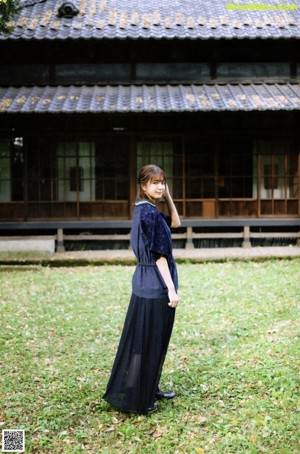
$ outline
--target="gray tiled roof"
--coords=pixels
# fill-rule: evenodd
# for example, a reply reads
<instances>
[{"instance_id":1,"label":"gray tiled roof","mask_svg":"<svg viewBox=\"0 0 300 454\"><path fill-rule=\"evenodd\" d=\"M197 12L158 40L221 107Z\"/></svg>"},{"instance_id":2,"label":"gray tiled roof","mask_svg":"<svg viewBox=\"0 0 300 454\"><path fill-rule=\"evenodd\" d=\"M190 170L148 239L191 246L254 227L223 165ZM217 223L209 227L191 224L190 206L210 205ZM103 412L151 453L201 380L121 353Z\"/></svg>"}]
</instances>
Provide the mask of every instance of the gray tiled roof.
<instances>
[{"instance_id":1,"label":"gray tiled roof","mask_svg":"<svg viewBox=\"0 0 300 454\"><path fill-rule=\"evenodd\" d=\"M45 112L52 113L92 113L158 112L215 111L300 110L300 83L297 84L236 84L216 85L164 86L72 86L20 87L0 88L0 113L41 113Z\"/></svg>"},{"instance_id":2,"label":"gray tiled roof","mask_svg":"<svg viewBox=\"0 0 300 454\"><path fill-rule=\"evenodd\" d=\"M244 0L217 0L213 1L205 0L71 0L80 13L71 19L58 17L58 10L64 0L23 0L24 8L14 22L14 32L8 36L2 36L2 39L12 38L35 39L63 39L94 38L123 39L127 38L136 39L186 38L190 39L249 38L300 38L300 6L299 1L270 0L266 1L249 3ZM228 9L229 4L233 8L257 6L257 10ZM259 9L261 5L272 9ZM284 11L284 7L294 8Z\"/></svg>"}]
</instances>

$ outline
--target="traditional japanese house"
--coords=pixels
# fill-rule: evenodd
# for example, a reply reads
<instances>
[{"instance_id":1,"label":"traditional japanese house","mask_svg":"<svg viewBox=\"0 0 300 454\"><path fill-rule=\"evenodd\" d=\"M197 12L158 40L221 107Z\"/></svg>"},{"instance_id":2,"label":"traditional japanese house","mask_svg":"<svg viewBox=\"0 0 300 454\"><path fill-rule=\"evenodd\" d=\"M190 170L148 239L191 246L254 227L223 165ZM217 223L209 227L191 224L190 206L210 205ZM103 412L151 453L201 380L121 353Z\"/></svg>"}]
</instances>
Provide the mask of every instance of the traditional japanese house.
<instances>
[{"instance_id":1,"label":"traditional japanese house","mask_svg":"<svg viewBox=\"0 0 300 454\"><path fill-rule=\"evenodd\" d=\"M251 226L258 232L268 226L279 231L298 231L300 224L300 4L275 1L271 4L197 0L22 0L23 9L11 24L12 33L0 36L0 227L4 234L75 229L79 232L101 228L128 228L136 193L135 177L138 168L145 163L155 162L166 170L173 195L191 239L192 227L197 233Z\"/></svg>"}]
</instances>

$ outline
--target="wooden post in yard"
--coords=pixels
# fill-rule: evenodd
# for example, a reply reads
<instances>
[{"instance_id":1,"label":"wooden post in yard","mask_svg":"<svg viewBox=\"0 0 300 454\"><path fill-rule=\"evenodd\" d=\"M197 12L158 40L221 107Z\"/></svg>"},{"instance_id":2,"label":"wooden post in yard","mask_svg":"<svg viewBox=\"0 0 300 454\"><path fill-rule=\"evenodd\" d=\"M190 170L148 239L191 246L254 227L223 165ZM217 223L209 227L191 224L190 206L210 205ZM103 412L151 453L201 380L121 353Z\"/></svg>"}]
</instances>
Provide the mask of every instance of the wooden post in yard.
<instances>
[{"instance_id":1,"label":"wooden post in yard","mask_svg":"<svg viewBox=\"0 0 300 454\"><path fill-rule=\"evenodd\" d=\"M244 226L243 235L243 240L242 247L245 248L251 248L250 233L250 226Z\"/></svg>"}]
</instances>

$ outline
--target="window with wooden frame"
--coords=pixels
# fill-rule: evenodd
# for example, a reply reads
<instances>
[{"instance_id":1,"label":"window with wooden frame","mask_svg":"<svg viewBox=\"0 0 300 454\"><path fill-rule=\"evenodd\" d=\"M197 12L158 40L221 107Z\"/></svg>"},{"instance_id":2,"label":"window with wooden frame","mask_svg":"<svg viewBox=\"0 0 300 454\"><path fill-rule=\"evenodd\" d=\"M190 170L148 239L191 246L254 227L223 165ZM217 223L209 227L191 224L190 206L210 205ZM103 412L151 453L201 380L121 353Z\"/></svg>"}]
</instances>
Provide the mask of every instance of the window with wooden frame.
<instances>
[{"instance_id":1,"label":"window with wooden frame","mask_svg":"<svg viewBox=\"0 0 300 454\"><path fill-rule=\"evenodd\" d=\"M58 174L58 201L85 201L94 200L95 196L95 146L94 142L87 142L80 141L76 142L70 142L60 143L58 146L57 156Z\"/></svg>"},{"instance_id":2,"label":"window with wooden frame","mask_svg":"<svg viewBox=\"0 0 300 454\"><path fill-rule=\"evenodd\" d=\"M281 139L277 140L261 140L254 143L254 171L257 176L257 185L256 192L257 196L260 201L260 214L268 216L273 215L285 216L286 215L299 215L299 154L296 143L287 139Z\"/></svg>"},{"instance_id":3,"label":"window with wooden frame","mask_svg":"<svg viewBox=\"0 0 300 454\"><path fill-rule=\"evenodd\" d=\"M10 148L10 140L4 140L0 142L0 201L11 201L11 164L10 155L11 157Z\"/></svg>"},{"instance_id":4,"label":"window with wooden frame","mask_svg":"<svg viewBox=\"0 0 300 454\"><path fill-rule=\"evenodd\" d=\"M136 163L137 173L145 164L153 164L157 165L163 169L167 176L167 182L171 193L173 197L177 202L177 208L182 215L183 205L184 183L184 173L183 164L184 160L183 155L183 147L182 138L169 136L163 137L145 137L136 144Z\"/></svg>"},{"instance_id":5,"label":"window with wooden frame","mask_svg":"<svg viewBox=\"0 0 300 454\"><path fill-rule=\"evenodd\" d=\"M95 194L95 200L129 200L129 170L130 162L129 155L130 145L129 138L124 136L120 137L104 137L96 142L95 155L95 177L96 181Z\"/></svg>"},{"instance_id":6,"label":"window with wooden frame","mask_svg":"<svg viewBox=\"0 0 300 454\"><path fill-rule=\"evenodd\" d=\"M265 164L263 170L264 189L273 190L278 189L279 182L278 177L278 173L279 169L278 168L278 164Z\"/></svg>"}]
</instances>

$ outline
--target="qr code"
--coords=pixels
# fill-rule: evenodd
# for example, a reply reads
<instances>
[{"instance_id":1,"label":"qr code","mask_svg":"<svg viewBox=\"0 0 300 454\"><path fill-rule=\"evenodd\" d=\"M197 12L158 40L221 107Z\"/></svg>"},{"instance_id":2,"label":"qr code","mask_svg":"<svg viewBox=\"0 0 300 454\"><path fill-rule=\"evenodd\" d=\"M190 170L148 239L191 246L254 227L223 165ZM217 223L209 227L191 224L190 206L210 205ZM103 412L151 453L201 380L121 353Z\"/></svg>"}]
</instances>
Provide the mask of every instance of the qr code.
<instances>
[{"instance_id":1,"label":"qr code","mask_svg":"<svg viewBox=\"0 0 300 454\"><path fill-rule=\"evenodd\" d=\"M24 452L25 450L25 434L24 430L3 430L2 433L2 452Z\"/></svg>"}]
</instances>

